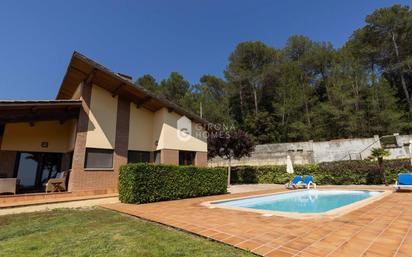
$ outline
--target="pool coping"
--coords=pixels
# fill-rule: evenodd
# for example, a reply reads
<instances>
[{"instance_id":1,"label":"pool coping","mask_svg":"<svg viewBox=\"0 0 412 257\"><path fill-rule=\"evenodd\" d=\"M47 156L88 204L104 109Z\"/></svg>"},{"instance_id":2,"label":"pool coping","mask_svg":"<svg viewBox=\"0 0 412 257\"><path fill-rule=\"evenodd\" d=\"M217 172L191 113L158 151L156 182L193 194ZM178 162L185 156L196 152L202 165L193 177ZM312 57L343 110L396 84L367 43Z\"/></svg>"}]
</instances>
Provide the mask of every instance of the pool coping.
<instances>
[{"instance_id":1,"label":"pool coping","mask_svg":"<svg viewBox=\"0 0 412 257\"><path fill-rule=\"evenodd\" d=\"M216 203L225 202L235 200L239 200L251 198L259 197L296 192L296 191L284 191L272 193L251 195L243 197L227 198L229 199L211 201L203 202L200 205L210 209L217 208L247 212L257 213L262 214L262 216L270 217L271 216L278 216L296 219L333 219L344 215L368 205L372 203L380 200L389 195L393 193L393 190L384 190L362 189L340 189L338 190L353 191L379 191L383 193L356 202L321 213L308 213L286 212L266 210L262 210L250 208L230 206L220 205L216 205ZM335 190L337 189L318 189L316 190L322 191ZM297 191L309 190L314 190L312 189L302 189Z\"/></svg>"}]
</instances>

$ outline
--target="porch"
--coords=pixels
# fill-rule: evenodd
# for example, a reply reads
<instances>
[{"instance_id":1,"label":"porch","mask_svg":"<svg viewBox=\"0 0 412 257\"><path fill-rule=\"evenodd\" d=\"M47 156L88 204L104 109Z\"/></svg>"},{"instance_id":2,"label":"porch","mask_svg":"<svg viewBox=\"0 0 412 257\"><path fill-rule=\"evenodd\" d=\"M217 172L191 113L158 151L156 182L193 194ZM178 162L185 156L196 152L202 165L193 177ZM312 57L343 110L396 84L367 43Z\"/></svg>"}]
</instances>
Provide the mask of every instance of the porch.
<instances>
[{"instance_id":1,"label":"porch","mask_svg":"<svg viewBox=\"0 0 412 257\"><path fill-rule=\"evenodd\" d=\"M118 194L114 192L111 193L106 190L96 190L92 191L70 192L37 193L24 193L13 195L0 195L0 216L4 209L27 207L42 205L48 205L53 204L73 202L82 201L102 199L110 199L115 198L117 200Z\"/></svg>"},{"instance_id":2,"label":"porch","mask_svg":"<svg viewBox=\"0 0 412 257\"><path fill-rule=\"evenodd\" d=\"M0 101L0 204L5 204L6 199L12 199L16 201L23 199L29 199L33 200L43 198L42 193L47 189L51 191L66 191L69 178L76 132L77 128L77 121L81 105L81 100L60 100L58 101ZM13 197L3 195L5 194L18 194ZM48 199L54 196L47 196Z\"/></svg>"}]
</instances>

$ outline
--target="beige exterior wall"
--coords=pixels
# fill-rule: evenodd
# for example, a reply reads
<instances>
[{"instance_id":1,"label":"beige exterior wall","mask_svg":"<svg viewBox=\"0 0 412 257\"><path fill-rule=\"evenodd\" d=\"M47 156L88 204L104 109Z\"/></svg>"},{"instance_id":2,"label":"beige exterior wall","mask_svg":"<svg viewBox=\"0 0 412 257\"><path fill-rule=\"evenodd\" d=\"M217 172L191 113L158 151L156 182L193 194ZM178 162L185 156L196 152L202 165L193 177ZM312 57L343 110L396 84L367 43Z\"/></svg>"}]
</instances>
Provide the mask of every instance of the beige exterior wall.
<instances>
[{"instance_id":1,"label":"beige exterior wall","mask_svg":"<svg viewBox=\"0 0 412 257\"><path fill-rule=\"evenodd\" d=\"M164 115L164 110L167 110L163 108L163 109L160 110L154 113L153 124L153 137L152 139L155 144L154 149L155 150L160 150L163 148L163 144L161 138L163 125Z\"/></svg>"},{"instance_id":2,"label":"beige exterior wall","mask_svg":"<svg viewBox=\"0 0 412 257\"><path fill-rule=\"evenodd\" d=\"M72 151L74 147L74 142L76 126L76 120L65 121L62 125L59 121L53 121L35 122L33 127L28 123L12 123L6 124L3 138L1 146L1 150L14 151L24 151L47 152L59 152L63 153ZM48 142L48 147L41 147L42 142Z\"/></svg>"},{"instance_id":3,"label":"beige exterior wall","mask_svg":"<svg viewBox=\"0 0 412 257\"><path fill-rule=\"evenodd\" d=\"M135 104L131 103L130 106L130 112L129 135L129 141L128 146L129 150L153 151L155 148L155 144L153 138L153 129L154 113L144 108L137 108Z\"/></svg>"},{"instance_id":4,"label":"beige exterior wall","mask_svg":"<svg viewBox=\"0 0 412 257\"><path fill-rule=\"evenodd\" d=\"M114 149L115 143L116 129L117 113L118 97L113 97L111 93L104 89L94 84L92 87L90 107L88 128L86 144L86 147L93 148L110 149Z\"/></svg>"},{"instance_id":5,"label":"beige exterior wall","mask_svg":"<svg viewBox=\"0 0 412 257\"><path fill-rule=\"evenodd\" d=\"M183 150L192 151L207 152L207 138L203 128L198 124L192 121L192 132L190 138L187 140L182 140L178 138L177 122L182 116L174 112L169 112L165 107L155 113L154 118L154 123L153 127L154 135L153 141L158 141L158 144L156 150L167 149Z\"/></svg>"}]
</instances>

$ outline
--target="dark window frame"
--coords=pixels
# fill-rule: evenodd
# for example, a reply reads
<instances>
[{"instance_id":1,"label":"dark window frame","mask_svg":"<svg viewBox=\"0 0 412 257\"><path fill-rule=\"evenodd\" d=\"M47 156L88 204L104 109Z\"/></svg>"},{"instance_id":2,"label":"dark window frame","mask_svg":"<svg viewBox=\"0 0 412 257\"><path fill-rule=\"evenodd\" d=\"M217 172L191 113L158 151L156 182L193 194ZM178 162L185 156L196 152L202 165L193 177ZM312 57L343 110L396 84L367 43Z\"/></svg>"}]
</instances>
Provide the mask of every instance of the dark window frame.
<instances>
[{"instance_id":1,"label":"dark window frame","mask_svg":"<svg viewBox=\"0 0 412 257\"><path fill-rule=\"evenodd\" d=\"M16 156L13 173L13 177L16 178L18 177L19 166L21 161L21 154L31 154L38 157L37 167L35 173L35 186L28 188L32 188L28 191L38 192L43 190L43 182L47 181L48 179L53 178L58 173L62 171L61 167L63 158L63 153L44 152L30 151L17 151L15 156ZM45 163L45 158L49 157L53 156L57 158L56 167L57 168L55 173L49 172L47 178L43 179L43 175ZM19 185L20 189L24 191L24 187Z\"/></svg>"},{"instance_id":2,"label":"dark window frame","mask_svg":"<svg viewBox=\"0 0 412 257\"><path fill-rule=\"evenodd\" d=\"M114 159L113 161L114 155L114 151L113 149L109 149L91 148L86 148L85 155L85 159L84 168L86 171L101 170L110 170L110 171L114 170L113 164L114 166ZM111 167L107 166L97 167L99 166L93 167L88 167L88 158L90 151L94 152L95 153L107 153L111 155L111 158L107 159L111 161Z\"/></svg>"},{"instance_id":3,"label":"dark window frame","mask_svg":"<svg viewBox=\"0 0 412 257\"><path fill-rule=\"evenodd\" d=\"M128 163L151 163L151 157L150 159L151 153L150 151L131 150L129 150L128 153ZM140 159L136 161L132 161L133 158ZM134 154L137 156L132 156Z\"/></svg>"},{"instance_id":4,"label":"dark window frame","mask_svg":"<svg viewBox=\"0 0 412 257\"><path fill-rule=\"evenodd\" d=\"M195 151L179 151L179 165L186 166L191 165L195 165L195 161L196 153Z\"/></svg>"},{"instance_id":5,"label":"dark window frame","mask_svg":"<svg viewBox=\"0 0 412 257\"><path fill-rule=\"evenodd\" d=\"M0 137L4 136L5 128L5 124L1 124L0 122Z\"/></svg>"},{"instance_id":6,"label":"dark window frame","mask_svg":"<svg viewBox=\"0 0 412 257\"><path fill-rule=\"evenodd\" d=\"M157 164L161 164L161 151L159 150L155 151L153 153L153 163Z\"/></svg>"}]
</instances>

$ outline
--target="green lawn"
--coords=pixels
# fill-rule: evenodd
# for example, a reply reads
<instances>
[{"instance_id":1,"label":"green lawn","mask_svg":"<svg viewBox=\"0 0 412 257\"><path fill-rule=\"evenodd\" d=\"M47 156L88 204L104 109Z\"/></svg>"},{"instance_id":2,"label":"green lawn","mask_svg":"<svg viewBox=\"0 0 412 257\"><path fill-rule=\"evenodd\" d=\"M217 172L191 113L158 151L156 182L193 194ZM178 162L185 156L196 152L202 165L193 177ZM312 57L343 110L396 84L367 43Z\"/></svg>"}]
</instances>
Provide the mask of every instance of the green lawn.
<instances>
[{"instance_id":1,"label":"green lawn","mask_svg":"<svg viewBox=\"0 0 412 257\"><path fill-rule=\"evenodd\" d=\"M151 223L135 218L123 215L108 210L98 209L80 209L74 210L64 209L47 212L0 216L0 256L113 256L140 256L220 256L224 257L237 256L254 256L253 254L190 234L163 226Z\"/></svg>"}]
</instances>

